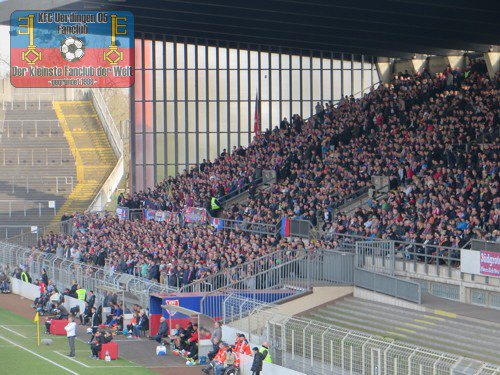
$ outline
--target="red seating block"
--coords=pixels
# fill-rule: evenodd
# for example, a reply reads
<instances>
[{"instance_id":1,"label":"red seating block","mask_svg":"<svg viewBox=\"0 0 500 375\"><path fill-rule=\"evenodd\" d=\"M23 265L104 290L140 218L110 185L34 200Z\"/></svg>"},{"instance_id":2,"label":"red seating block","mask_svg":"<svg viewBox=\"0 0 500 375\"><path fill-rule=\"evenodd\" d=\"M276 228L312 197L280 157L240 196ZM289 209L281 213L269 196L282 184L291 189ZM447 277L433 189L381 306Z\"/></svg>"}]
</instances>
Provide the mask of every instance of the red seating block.
<instances>
[{"instance_id":1,"label":"red seating block","mask_svg":"<svg viewBox=\"0 0 500 375\"><path fill-rule=\"evenodd\" d=\"M66 335L67 333L65 329L64 329L67 324L68 326L69 321L67 320L51 320L50 329L50 334L59 335Z\"/></svg>"},{"instance_id":2,"label":"red seating block","mask_svg":"<svg viewBox=\"0 0 500 375\"><path fill-rule=\"evenodd\" d=\"M106 352L108 352L112 360L116 360L118 357L118 343L113 341L105 344L102 344L101 349L99 353L99 358L102 360L106 359L105 358Z\"/></svg>"}]
</instances>

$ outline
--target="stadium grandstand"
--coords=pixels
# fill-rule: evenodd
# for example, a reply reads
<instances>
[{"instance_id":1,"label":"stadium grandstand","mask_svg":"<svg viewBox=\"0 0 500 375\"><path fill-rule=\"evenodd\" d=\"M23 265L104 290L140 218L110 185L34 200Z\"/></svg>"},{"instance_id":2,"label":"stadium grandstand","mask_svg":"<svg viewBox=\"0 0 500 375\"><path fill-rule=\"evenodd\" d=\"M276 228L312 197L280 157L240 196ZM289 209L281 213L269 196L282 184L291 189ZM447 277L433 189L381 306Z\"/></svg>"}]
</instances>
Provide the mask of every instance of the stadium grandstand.
<instances>
[{"instance_id":1,"label":"stadium grandstand","mask_svg":"<svg viewBox=\"0 0 500 375\"><path fill-rule=\"evenodd\" d=\"M31 1L0 0L0 37L12 43L0 49L0 272L0 346L14 352L0 359L16 369L16 351L74 374L123 372L172 374L355 375L500 375L500 33L500 6L466 0L297 1L287 0L228 1L72 0ZM76 351L66 359L55 330L70 314L77 318ZM48 315L46 347L40 347L19 322L20 316ZM43 86L48 70L37 76L38 63L50 65L51 47L65 73ZM24 34L29 42L22 52L17 38ZM57 22L56 34L48 32L52 18ZM38 368L26 361L26 372ZM106 358L105 366L93 361Z\"/></svg>"}]
</instances>

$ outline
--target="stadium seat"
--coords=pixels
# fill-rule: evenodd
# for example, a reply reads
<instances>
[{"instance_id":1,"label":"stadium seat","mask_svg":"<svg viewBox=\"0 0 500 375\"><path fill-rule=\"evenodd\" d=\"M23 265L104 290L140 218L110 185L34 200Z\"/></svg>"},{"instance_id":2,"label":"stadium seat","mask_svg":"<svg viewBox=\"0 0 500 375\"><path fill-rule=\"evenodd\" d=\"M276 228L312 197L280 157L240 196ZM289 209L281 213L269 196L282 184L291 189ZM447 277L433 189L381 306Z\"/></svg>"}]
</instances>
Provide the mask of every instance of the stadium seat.
<instances>
[{"instance_id":1,"label":"stadium seat","mask_svg":"<svg viewBox=\"0 0 500 375\"><path fill-rule=\"evenodd\" d=\"M110 343L103 344L102 347L101 351L99 353L99 359L104 360L106 355L106 352L108 352L111 358L111 360L116 360L118 357L118 343L116 342L108 342Z\"/></svg>"},{"instance_id":2,"label":"stadium seat","mask_svg":"<svg viewBox=\"0 0 500 375\"><path fill-rule=\"evenodd\" d=\"M70 322L67 320L52 320L50 326L50 334L59 335L66 335L67 333L65 329L63 328Z\"/></svg>"}]
</instances>

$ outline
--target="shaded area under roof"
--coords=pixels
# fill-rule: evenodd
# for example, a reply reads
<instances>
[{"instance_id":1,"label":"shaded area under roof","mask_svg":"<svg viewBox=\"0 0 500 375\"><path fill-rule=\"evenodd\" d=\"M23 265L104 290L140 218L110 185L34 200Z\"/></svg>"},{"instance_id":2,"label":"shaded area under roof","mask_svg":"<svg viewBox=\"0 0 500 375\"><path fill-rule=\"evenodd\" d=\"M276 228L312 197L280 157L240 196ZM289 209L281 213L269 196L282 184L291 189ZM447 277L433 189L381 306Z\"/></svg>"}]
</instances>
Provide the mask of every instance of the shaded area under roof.
<instances>
[{"instance_id":1,"label":"shaded area under roof","mask_svg":"<svg viewBox=\"0 0 500 375\"><path fill-rule=\"evenodd\" d=\"M243 48L255 49L257 45L267 45L296 50L311 50L393 57L409 58L415 54L446 55L464 51L486 52L493 45L500 45L500 1L446 0L310 0L118 0L87 0L73 1L69 0L21 1L9 0L0 4L0 22L6 23L4 7L17 3L25 9L32 8L106 9L127 10L135 14L136 33L154 33L192 38L207 39L211 45L217 40L243 44Z\"/></svg>"}]
</instances>

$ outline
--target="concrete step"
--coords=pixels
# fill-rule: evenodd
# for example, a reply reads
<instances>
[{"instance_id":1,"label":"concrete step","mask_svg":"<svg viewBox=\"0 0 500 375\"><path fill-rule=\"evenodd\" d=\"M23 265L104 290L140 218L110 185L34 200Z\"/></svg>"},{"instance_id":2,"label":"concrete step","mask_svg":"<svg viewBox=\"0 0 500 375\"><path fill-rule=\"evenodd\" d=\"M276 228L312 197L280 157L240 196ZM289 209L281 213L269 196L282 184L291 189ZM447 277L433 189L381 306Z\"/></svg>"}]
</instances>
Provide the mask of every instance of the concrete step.
<instances>
[{"instance_id":1,"label":"concrete step","mask_svg":"<svg viewBox=\"0 0 500 375\"><path fill-rule=\"evenodd\" d=\"M387 331L387 327L366 323L368 319L362 320L348 319L343 316L326 317L322 315L314 314L310 314L309 318L325 324L331 325L354 331L363 332L373 335L389 338L399 341L406 342L420 347L477 359L483 361L494 363L500 363L496 350L490 350L486 353L482 348L476 350L476 348L450 340L446 340L442 339L438 341L434 340L430 340L403 331L399 334L397 330Z\"/></svg>"},{"instance_id":2,"label":"concrete step","mask_svg":"<svg viewBox=\"0 0 500 375\"><path fill-rule=\"evenodd\" d=\"M334 304L322 307L309 316L313 319L351 329L378 335L387 336L417 345L457 354L491 362L499 363L498 354L500 347L499 332L492 328L487 322L483 323L479 322L475 323L457 318L446 317L442 315L422 312L386 305L379 303L348 297Z\"/></svg>"},{"instance_id":3,"label":"concrete step","mask_svg":"<svg viewBox=\"0 0 500 375\"><path fill-rule=\"evenodd\" d=\"M389 331L403 333L408 332L412 333L412 336L420 336L424 338L431 338L435 341L450 340L450 342L459 341L466 342L466 345L472 344L475 346L482 346L486 340L491 345L500 349L500 340L492 334L482 334L480 339L470 335L465 337L462 331L446 325L446 321L438 321L432 322L431 319L426 318L422 315L418 321L399 316L398 314L393 314L384 316L374 311L348 309L343 306L329 306L324 308L319 309L316 313L326 316L343 316L347 319L355 319L359 321L365 321L369 317L367 324L374 324L387 327ZM440 328L440 332L435 331L438 326Z\"/></svg>"},{"instance_id":4,"label":"concrete step","mask_svg":"<svg viewBox=\"0 0 500 375\"><path fill-rule=\"evenodd\" d=\"M461 317L445 319L446 317L438 314L428 313L422 313L414 310L402 308L371 301L349 297L338 303L340 305L346 305L355 306L359 309L363 308L370 311L378 311L386 314L399 312L397 314L419 319L426 315L431 316L438 322L446 322L446 324L459 330L468 329L486 335L490 334L500 338L500 329L495 327L492 331L492 325L488 322L473 322L463 319L459 318ZM446 320L440 320L436 318L444 319Z\"/></svg>"}]
</instances>

